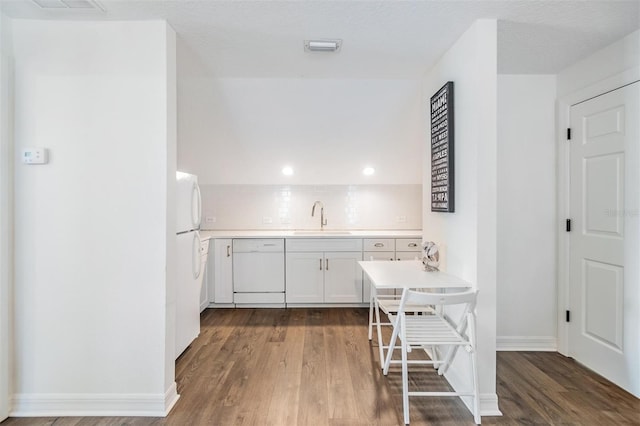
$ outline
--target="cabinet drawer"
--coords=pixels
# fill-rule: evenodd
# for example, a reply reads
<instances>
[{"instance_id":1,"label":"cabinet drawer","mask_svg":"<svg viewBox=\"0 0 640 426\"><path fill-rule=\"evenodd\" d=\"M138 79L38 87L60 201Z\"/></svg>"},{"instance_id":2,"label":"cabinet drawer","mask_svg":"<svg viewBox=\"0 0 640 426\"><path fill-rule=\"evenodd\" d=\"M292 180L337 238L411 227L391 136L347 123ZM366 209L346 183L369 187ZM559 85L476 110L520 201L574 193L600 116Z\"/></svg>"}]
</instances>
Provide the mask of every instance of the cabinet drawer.
<instances>
[{"instance_id":1,"label":"cabinet drawer","mask_svg":"<svg viewBox=\"0 0 640 426\"><path fill-rule=\"evenodd\" d=\"M395 251L395 243L394 239L364 239L364 251Z\"/></svg>"},{"instance_id":2,"label":"cabinet drawer","mask_svg":"<svg viewBox=\"0 0 640 426\"><path fill-rule=\"evenodd\" d=\"M421 239L417 238L405 238L401 239L396 239L395 242L396 246L395 251L405 251L416 252L414 251L421 252Z\"/></svg>"},{"instance_id":3,"label":"cabinet drawer","mask_svg":"<svg viewBox=\"0 0 640 426\"><path fill-rule=\"evenodd\" d=\"M250 252L284 252L284 239L233 239L233 253Z\"/></svg>"}]
</instances>

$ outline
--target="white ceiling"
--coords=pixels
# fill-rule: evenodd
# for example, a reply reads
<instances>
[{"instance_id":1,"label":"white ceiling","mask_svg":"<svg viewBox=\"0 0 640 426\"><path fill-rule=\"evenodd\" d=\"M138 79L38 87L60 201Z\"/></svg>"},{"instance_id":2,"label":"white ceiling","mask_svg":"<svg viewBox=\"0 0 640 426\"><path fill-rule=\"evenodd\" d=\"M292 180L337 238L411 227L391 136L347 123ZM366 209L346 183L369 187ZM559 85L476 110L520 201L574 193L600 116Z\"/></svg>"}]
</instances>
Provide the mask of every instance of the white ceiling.
<instances>
[{"instance_id":1,"label":"white ceiling","mask_svg":"<svg viewBox=\"0 0 640 426\"><path fill-rule=\"evenodd\" d=\"M0 9L11 18L75 20L133 20L166 19L178 34L180 48L189 51L189 56L198 58L206 73L214 77L263 78L307 77L312 78L365 78L418 79L477 18L495 18L500 20L498 35L499 72L554 74L592 52L640 28L640 1L584 1L547 0L463 1L454 0L442 1L249 1L185 0L175 1L153 0L98 0L105 10L43 10L30 0L0 0ZM343 40L342 50L338 54L304 53L303 39L338 38Z\"/></svg>"}]
</instances>

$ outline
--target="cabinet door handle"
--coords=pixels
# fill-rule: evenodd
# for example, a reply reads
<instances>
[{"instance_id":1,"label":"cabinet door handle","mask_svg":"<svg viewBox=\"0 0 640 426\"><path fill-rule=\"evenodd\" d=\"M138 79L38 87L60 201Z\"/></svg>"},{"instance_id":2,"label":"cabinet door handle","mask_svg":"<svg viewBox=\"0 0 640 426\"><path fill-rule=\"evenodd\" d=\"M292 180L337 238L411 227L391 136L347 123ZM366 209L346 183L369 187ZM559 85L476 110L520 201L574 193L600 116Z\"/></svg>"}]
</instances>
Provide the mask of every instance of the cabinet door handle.
<instances>
[{"instance_id":1,"label":"cabinet door handle","mask_svg":"<svg viewBox=\"0 0 640 426\"><path fill-rule=\"evenodd\" d=\"M328 260L330 259L325 259L325 265L326 265L325 269L328 270L329 270L329 264Z\"/></svg>"},{"instance_id":2,"label":"cabinet door handle","mask_svg":"<svg viewBox=\"0 0 640 426\"><path fill-rule=\"evenodd\" d=\"M375 243L374 246L377 247L384 247L384 244L382 243Z\"/></svg>"},{"instance_id":3,"label":"cabinet door handle","mask_svg":"<svg viewBox=\"0 0 640 426\"><path fill-rule=\"evenodd\" d=\"M319 261L319 270L323 271L322 270L322 258L320 258Z\"/></svg>"},{"instance_id":4,"label":"cabinet door handle","mask_svg":"<svg viewBox=\"0 0 640 426\"><path fill-rule=\"evenodd\" d=\"M408 246L413 248L417 247L417 243L412 243L408 244Z\"/></svg>"},{"instance_id":5,"label":"cabinet door handle","mask_svg":"<svg viewBox=\"0 0 640 426\"><path fill-rule=\"evenodd\" d=\"M226 246L227 253L227 257L230 257L230 250L231 246L229 245Z\"/></svg>"}]
</instances>

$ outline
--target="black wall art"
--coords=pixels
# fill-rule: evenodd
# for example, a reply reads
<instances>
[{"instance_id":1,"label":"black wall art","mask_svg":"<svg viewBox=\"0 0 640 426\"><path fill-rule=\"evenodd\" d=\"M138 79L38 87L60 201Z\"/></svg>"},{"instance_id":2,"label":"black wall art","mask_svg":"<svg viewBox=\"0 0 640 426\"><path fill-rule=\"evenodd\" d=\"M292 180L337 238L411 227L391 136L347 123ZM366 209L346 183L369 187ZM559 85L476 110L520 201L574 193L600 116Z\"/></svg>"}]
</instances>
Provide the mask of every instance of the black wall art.
<instances>
[{"instance_id":1,"label":"black wall art","mask_svg":"<svg viewBox=\"0 0 640 426\"><path fill-rule=\"evenodd\" d=\"M431 97L430 113L431 117L431 211L438 212L454 212L454 87L454 83L449 81Z\"/></svg>"}]
</instances>

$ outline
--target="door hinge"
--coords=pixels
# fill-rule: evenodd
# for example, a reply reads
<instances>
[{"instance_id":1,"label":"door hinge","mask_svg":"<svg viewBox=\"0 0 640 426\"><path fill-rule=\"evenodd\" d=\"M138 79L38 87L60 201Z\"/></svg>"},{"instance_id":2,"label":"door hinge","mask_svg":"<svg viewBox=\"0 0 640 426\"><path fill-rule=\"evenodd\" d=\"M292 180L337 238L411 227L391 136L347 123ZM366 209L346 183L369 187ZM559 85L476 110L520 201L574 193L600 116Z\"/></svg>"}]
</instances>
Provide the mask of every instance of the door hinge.
<instances>
[{"instance_id":1,"label":"door hinge","mask_svg":"<svg viewBox=\"0 0 640 426\"><path fill-rule=\"evenodd\" d=\"M571 128L567 128L567 140L571 140Z\"/></svg>"},{"instance_id":2,"label":"door hinge","mask_svg":"<svg viewBox=\"0 0 640 426\"><path fill-rule=\"evenodd\" d=\"M566 310L566 322L570 322L570 311L568 310Z\"/></svg>"},{"instance_id":3,"label":"door hinge","mask_svg":"<svg viewBox=\"0 0 640 426\"><path fill-rule=\"evenodd\" d=\"M566 219L566 232L571 232L571 228L572 222L571 224L571 219Z\"/></svg>"}]
</instances>

